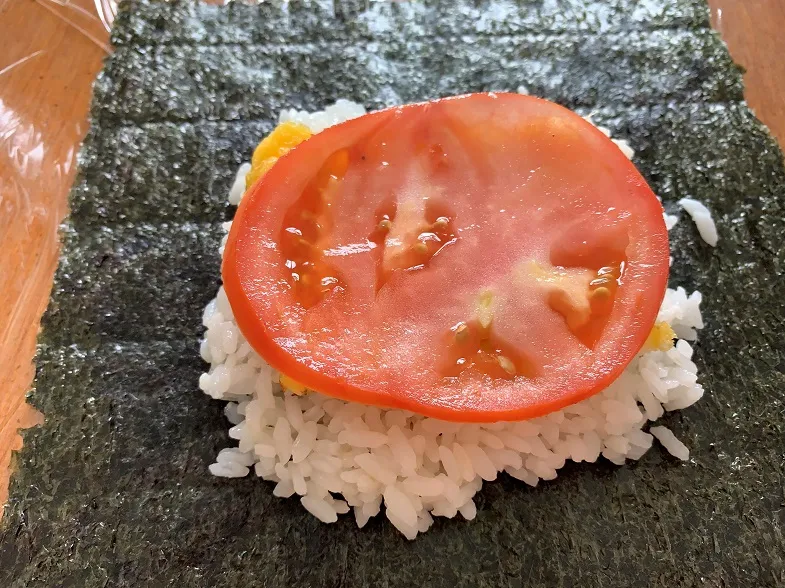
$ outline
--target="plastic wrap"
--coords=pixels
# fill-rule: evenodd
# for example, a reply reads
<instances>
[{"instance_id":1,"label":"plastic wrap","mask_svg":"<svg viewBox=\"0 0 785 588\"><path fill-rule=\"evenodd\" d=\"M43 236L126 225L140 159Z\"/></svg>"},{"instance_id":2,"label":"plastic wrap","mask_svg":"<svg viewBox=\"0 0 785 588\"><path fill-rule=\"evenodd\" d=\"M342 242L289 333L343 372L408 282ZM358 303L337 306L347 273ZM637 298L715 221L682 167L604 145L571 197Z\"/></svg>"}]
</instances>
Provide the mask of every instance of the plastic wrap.
<instances>
[{"instance_id":1,"label":"plastic wrap","mask_svg":"<svg viewBox=\"0 0 785 588\"><path fill-rule=\"evenodd\" d=\"M110 51L108 32L116 10L115 0L13 0L0 4L0 37L3 41L0 53L0 364L4 368L0 373L0 504L5 498L10 450L19 446L17 429L39 421L41 417L24 403L24 395L32 379L32 363L39 318L47 302L59 247L57 228L67 212L67 194L75 173L76 154L87 127L87 115L92 83L105 55Z\"/></svg>"}]
</instances>

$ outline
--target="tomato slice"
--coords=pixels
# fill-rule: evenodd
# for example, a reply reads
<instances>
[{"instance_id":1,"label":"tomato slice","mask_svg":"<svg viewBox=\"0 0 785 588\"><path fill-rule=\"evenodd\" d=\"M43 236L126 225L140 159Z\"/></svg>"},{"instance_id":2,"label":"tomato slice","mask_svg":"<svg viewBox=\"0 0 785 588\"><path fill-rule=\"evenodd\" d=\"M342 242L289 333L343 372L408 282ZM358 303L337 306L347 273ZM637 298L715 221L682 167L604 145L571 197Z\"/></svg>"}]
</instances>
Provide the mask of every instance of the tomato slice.
<instances>
[{"instance_id":1,"label":"tomato slice","mask_svg":"<svg viewBox=\"0 0 785 588\"><path fill-rule=\"evenodd\" d=\"M253 348L275 368L308 387L338 398L413 411L448 420L485 422L529 418L575 403L609 386L641 348L653 326L667 283L670 250L661 205L636 169L607 137L579 116L555 104L525 95L475 94L383 110L334 126L306 140L280 159L244 197L229 233L222 271L225 288L238 325Z\"/></svg>"}]
</instances>

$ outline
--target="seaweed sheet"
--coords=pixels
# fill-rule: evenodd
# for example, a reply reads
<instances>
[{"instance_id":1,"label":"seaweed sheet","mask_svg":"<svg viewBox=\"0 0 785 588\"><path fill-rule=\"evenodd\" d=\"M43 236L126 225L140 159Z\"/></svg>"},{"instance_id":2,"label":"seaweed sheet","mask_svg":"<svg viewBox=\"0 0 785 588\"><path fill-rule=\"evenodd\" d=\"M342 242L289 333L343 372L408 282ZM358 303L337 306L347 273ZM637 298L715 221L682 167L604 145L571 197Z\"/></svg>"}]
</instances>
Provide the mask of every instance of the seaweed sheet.
<instances>
[{"instance_id":1,"label":"seaweed sheet","mask_svg":"<svg viewBox=\"0 0 785 588\"><path fill-rule=\"evenodd\" d=\"M72 216L63 230L64 247L40 341L33 404L47 415L45 425L26 431L0 532L0 586L270 586L307 587L490 586L785 586L785 493L783 479L785 366L783 253L785 178L781 151L743 102L740 74L709 24L706 6L698 0L460 0L453 2L310 2L218 7L182 2L163 3L124 1L112 35L116 50L95 85L91 128L81 153L81 171L71 195ZM519 86L588 114L634 145L637 164L671 212L680 197L697 197L713 209L722 239L715 250L704 244L686 216L671 233L674 258L671 284L704 291L706 324L695 354L708 393L699 404L664 419L693 450L690 463L679 463L655 446L641 461L620 468L604 463L566 466L557 481L532 488L505 477L482 488L475 522L442 519L414 542L405 541L381 516L359 531L350 515L331 526L320 524L293 499L274 499L271 484L255 479L215 479L205 469L219 449L230 445L221 405L198 392L200 316L219 283L219 223L230 214L224 200L235 170L282 107L317 108L345 96L373 107L467 91L514 90Z\"/></svg>"}]
</instances>

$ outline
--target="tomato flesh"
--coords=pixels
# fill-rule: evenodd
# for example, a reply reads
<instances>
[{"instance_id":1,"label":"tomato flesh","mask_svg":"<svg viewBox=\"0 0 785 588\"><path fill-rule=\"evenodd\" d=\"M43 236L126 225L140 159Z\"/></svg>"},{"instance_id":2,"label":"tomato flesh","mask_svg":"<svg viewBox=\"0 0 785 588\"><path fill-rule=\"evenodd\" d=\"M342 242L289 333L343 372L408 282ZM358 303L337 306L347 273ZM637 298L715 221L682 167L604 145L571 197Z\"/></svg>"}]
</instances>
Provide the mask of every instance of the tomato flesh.
<instances>
[{"instance_id":1,"label":"tomato flesh","mask_svg":"<svg viewBox=\"0 0 785 588\"><path fill-rule=\"evenodd\" d=\"M637 170L608 138L579 116L551 102L514 94L475 94L375 112L335 126L309 138L281 158L245 195L230 230L221 274L238 326L254 349L275 368L309 388L343 399L409 410L444 419L462 421L516 420L542 415L588 397L611 384L641 348L653 326L668 281L669 253L662 207Z\"/></svg>"}]
</instances>

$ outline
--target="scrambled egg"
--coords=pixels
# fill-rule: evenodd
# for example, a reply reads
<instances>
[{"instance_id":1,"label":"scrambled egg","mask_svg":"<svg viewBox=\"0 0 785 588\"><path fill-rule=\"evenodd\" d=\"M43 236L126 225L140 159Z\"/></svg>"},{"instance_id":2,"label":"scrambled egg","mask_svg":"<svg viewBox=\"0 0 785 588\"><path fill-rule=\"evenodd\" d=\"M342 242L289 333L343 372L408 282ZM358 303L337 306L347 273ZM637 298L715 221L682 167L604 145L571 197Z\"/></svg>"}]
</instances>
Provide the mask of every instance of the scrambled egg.
<instances>
[{"instance_id":1,"label":"scrambled egg","mask_svg":"<svg viewBox=\"0 0 785 588\"><path fill-rule=\"evenodd\" d=\"M642 350L645 352L658 350L661 351L666 351L670 349L674 346L673 340L676 338L676 334L667 322L661 322L655 324L644 345Z\"/></svg>"},{"instance_id":2,"label":"scrambled egg","mask_svg":"<svg viewBox=\"0 0 785 588\"><path fill-rule=\"evenodd\" d=\"M308 127L298 123L289 121L280 124L267 136L261 141L254 151L251 164L251 168L246 177L246 189L249 188L271 168L279 158L310 137L312 134Z\"/></svg>"},{"instance_id":3,"label":"scrambled egg","mask_svg":"<svg viewBox=\"0 0 785 588\"><path fill-rule=\"evenodd\" d=\"M281 374L279 380L280 383L283 389L292 393L296 395L304 395L307 391L306 387L288 376Z\"/></svg>"}]
</instances>

